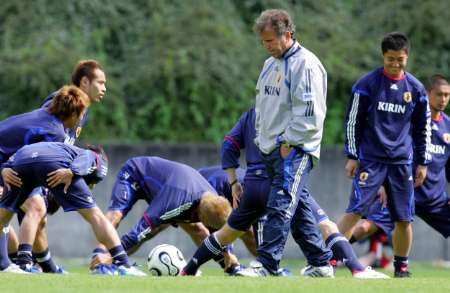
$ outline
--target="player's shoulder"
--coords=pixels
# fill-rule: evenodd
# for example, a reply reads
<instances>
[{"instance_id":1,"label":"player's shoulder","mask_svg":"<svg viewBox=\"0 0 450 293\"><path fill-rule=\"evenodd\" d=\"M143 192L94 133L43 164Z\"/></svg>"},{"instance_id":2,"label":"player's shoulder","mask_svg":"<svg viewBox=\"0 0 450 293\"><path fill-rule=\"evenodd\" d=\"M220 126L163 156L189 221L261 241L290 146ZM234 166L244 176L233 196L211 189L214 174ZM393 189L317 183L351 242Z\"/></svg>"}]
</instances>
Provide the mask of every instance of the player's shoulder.
<instances>
[{"instance_id":1,"label":"player's shoulder","mask_svg":"<svg viewBox=\"0 0 450 293\"><path fill-rule=\"evenodd\" d=\"M298 45L298 49L289 59L294 67L301 67L307 69L317 69L324 70L324 68L320 60L317 56L317 55L308 49L302 46Z\"/></svg>"},{"instance_id":2,"label":"player's shoulder","mask_svg":"<svg viewBox=\"0 0 450 293\"><path fill-rule=\"evenodd\" d=\"M450 117L446 114L443 112L440 113L440 114L442 118L442 122L445 124L448 129L450 129Z\"/></svg>"},{"instance_id":3,"label":"player's shoulder","mask_svg":"<svg viewBox=\"0 0 450 293\"><path fill-rule=\"evenodd\" d=\"M381 68L377 68L373 70L366 73L359 78L355 83L352 88L352 92L355 92L359 90L369 90L373 87L376 87L376 85L381 79L383 73L383 69Z\"/></svg>"},{"instance_id":4,"label":"player's shoulder","mask_svg":"<svg viewBox=\"0 0 450 293\"><path fill-rule=\"evenodd\" d=\"M425 92L425 90L424 86L415 76L408 72L405 72L405 77L407 81L413 89L414 90L422 92Z\"/></svg>"}]
</instances>

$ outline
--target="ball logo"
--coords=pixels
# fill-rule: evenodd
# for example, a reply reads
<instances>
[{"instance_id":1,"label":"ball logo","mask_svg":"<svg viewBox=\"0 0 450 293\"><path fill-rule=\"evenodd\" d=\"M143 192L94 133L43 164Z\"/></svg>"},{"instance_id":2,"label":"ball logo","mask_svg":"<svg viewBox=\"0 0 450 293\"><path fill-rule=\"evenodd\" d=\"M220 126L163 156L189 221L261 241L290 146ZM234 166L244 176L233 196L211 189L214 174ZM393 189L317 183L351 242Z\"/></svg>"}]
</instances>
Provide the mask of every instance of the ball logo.
<instances>
[{"instance_id":1,"label":"ball logo","mask_svg":"<svg viewBox=\"0 0 450 293\"><path fill-rule=\"evenodd\" d=\"M359 177L360 181L364 182L368 179L369 175L367 172L361 172Z\"/></svg>"},{"instance_id":2,"label":"ball logo","mask_svg":"<svg viewBox=\"0 0 450 293\"><path fill-rule=\"evenodd\" d=\"M412 100L412 96L411 92L405 92L403 96L403 98L406 103L410 103Z\"/></svg>"},{"instance_id":3,"label":"ball logo","mask_svg":"<svg viewBox=\"0 0 450 293\"><path fill-rule=\"evenodd\" d=\"M450 142L450 134L448 133L444 133L443 135L443 139L445 142L445 143L449 144Z\"/></svg>"}]
</instances>

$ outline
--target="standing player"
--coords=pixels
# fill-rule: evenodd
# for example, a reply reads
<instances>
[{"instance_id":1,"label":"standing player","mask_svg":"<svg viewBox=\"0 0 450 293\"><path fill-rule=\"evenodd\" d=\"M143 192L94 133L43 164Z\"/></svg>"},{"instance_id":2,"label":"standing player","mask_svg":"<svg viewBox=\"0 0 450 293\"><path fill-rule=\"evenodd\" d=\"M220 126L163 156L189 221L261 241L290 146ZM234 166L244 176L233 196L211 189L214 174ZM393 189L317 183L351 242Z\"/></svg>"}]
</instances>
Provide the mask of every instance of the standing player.
<instances>
[{"instance_id":1,"label":"standing player","mask_svg":"<svg viewBox=\"0 0 450 293\"><path fill-rule=\"evenodd\" d=\"M217 196L213 187L194 169L186 165L156 157L136 157L128 160L119 172L112 193L111 203L107 215L112 223L117 227L138 199L144 199L149 205L143 216L130 232L122 236L121 240L124 248L130 254L134 253L143 243L156 235L168 225L175 224L186 227L188 223L195 223L202 228L200 241L209 235L208 228L216 230L222 227L231 211L230 203L223 197ZM101 255L94 257L91 267L95 267L97 264L108 262L107 256ZM97 248L94 253L104 253L101 248Z\"/></svg>"},{"instance_id":2,"label":"standing player","mask_svg":"<svg viewBox=\"0 0 450 293\"><path fill-rule=\"evenodd\" d=\"M57 141L62 142L65 138L65 129L77 125L89 102L87 96L77 88L73 86L65 86L59 90L51 104L47 109L40 109L27 113L10 117L0 123L0 137L5 138L0 141L0 165L5 162L20 148L24 145L30 144L42 141ZM20 187L22 183L21 179L16 172L10 169L6 168L2 172L5 187L10 190L13 186ZM45 206L41 198L32 196L28 199L27 204L29 207L29 215L36 215L38 218L45 210ZM0 238L0 270L6 270L10 264L7 251L7 240L6 233L1 233L3 234ZM19 238L27 236L20 233ZM8 232L4 228L2 232Z\"/></svg>"},{"instance_id":3,"label":"standing player","mask_svg":"<svg viewBox=\"0 0 450 293\"><path fill-rule=\"evenodd\" d=\"M417 79L405 71L409 50L409 41L403 33L393 32L386 34L381 43L384 66L369 73L360 79L353 87L346 119L346 139L345 148L348 160L345 168L348 176L353 178L353 187L348 208L339 225L340 231L349 238L353 228L362 215L367 215L371 206L377 201L377 192L382 183L388 190L388 206L392 219L395 223L393 242L395 277L409 277L408 258L412 242L413 198L413 188L422 184L425 179L430 156L427 152L427 144L430 138L428 100L424 87ZM413 150L415 154L416 166L414 184L412 167Z\"/></svg>"},{"instance_id":4,"label":"standing player","mask_svg":"<svg viewBox=\"0 0 450 293\"><path fill-rule=\"evenodd\" d=\"M446 238L450 237L450 201L446 191L446 186L450 179L450 118L443 112L448 104L450 96L450 85L443 75L433 75L429 80L427 84L427 91L431 113L431 128L432 132L430 150L432 157L432 161L428 166L426 179L421 186L416 187L414 191L415 207L416 214L427 223ZM387 208L383 207L381 203L376 203L364 223L358 223L352 236L358 241L381 229L388 235L394 230L394 226ZM382 194L386 195L384 189L381 189Z\"/></svg>"},{"instance_id":5,"label":"standing player","mask_svg":"<svg viewBox=\"0 0 450 293\"><path fill-rule=\"evenodd\" d=\"M329 263L331 252L325 248L308 201L309 193L306 187L309 173L313 165L313 159L318 161L326 109L326 92L327 84L326 71L316 56L298 43L294 38L295 27L288 13L282 10L265 10L256 20L254 29L259 35L264 47L272 57L266 60L256 86L256 143L262 154L271 182L271 187L267 203L267 221L264 226L263 241L259 247L257 261L247 272L262 276L277 273L287 237L290 230L295 240L301 248L310 265L304 273L311 276L334 277L333 270Z\"/></svg>"},{"instance_id":6,"label":"standing player","mask_svg":"<svg viewBox=\"0 0 450 293\"><path fill-rule=\"evenodd\" d=\"M258 218L266 213L267 198L270 191L270 181L259 151L254 142L255 136L255 108L251 109L242 115L238 122L225 137L222 147L222 164L228 173L230 182L234 185L240 184L240 180L235 182L236 174L236 169L239 165L239 158L241 149L245 148L247 161L248 171L244 180L244 189L239 185L233 190L233 195L240 204L231 214L226 225L207 239L197 251L185 269L184 274L194 275L199 266L209 260L217 254L218 249L230 244L242 234L253 223L257 222L262 235L262 226ZM308 199L315 218L322 232L323 238L338 260L345 260L345 264L356 278L385 278L385 275L374 271L361 265L347 239L340 234L335 223L329 220L327 216L311 196ZM280 269L276 275L280 276L288 275L286 270ZM240 275L242 271L236 270L235 274Z\"/></svg>"},{"instance_id":7,"label":"standing player","mask_svg":"<svg viewBox=\"0 0 450 293\"><path fill-rule=\"evenodd\" d=\"M124 275L144 276L146 275L129 264L128 257L121 244L119 236L114 228L96 205L87 184L95 184L107 175L107 161L105 156L99 151L86 150L59 142L42 142L23 147L3 165L2 175L5 180L4 170L10 168L22 176L22 184L21 188L16 187L10 188L0 201L0 224L7 225L14 213L18 210L27 199L33 189L39 186L47 187L54 195L56 200L63 208L65 212L76 210L91 226L98 241L104 244L109 250L117 267L117 274ZM32 267L32 247L38 226L41 219L37 219L29 226L31 238L25 243L21 240L18 262L21 267Z\"/></svg>"}]
</instances>

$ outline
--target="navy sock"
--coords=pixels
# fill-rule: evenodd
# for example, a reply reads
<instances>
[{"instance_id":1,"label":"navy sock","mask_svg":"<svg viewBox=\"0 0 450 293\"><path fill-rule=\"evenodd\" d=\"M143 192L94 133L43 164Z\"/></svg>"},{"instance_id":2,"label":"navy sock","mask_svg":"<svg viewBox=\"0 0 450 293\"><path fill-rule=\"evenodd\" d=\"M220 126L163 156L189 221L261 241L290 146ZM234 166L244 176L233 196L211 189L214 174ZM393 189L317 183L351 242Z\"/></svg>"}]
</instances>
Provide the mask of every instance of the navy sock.
<instances>
[{"instance_id":1,"label":"navy sock","mask_svg":"<svg viewBox=\"0 0 450 293\"><path fill-rule=\"evenodd\" d=\"M53 261L50 253L48 247L44 252L38 253L32 253L35 257L37 262L42 269L43 272L48 273L53 273L57 272L58 269L56 265Z\"/></svg>"},{"instance_id":2,"label":"navy sock","mask_svg":"<svg viewBox=\"0 0 450 293\"><path fill-rule=\"evenodd\" d=\"M14 253L9 253L8 256L10 260L14 263L17 263L17 252L12 252Z\"/></svg>"},{"instance_id":3,"label":"navy sock","mask_svg":"<svg viewBox=\"0 0 450 293\"><path fill-rule=\"evenodd\" d=\"M108 252L108 251L105 250L101 248L96 248L92 251L92 255L91 257L93 258L100 254L104 254Z\"/></svg>"},{"instance_id":4,"label":"navy sock","mask_svg":"<svg viewBox=\"0 0 450 293\"><path fill-rule=\"evenodd\" d=\"M30 244L19 244L18 252L17 253L18 255L17 260L17 264L22 267L28 264L33 264L32 249L32 245Z\"/></svg>"},{"instance_id":5,"label":"navy sock","mask_svg":"<svg viewBox=\"0 0 450 293\"><path fill-rule=\"evenodd\" d=\"M222 248L216 238L214 234L212 234L207 238L205 239L197 250L192 258L183 270L186 275L195 275L198 269L201 265L214 258L222 254Z\"/></svg>"},{"instance_id":6,"label":"navy sock","mask_svg":"<svg viewBox=\"0 0 450 293\"><path fill-rule=\"evenodd\" d=\"M0 270L2 270L8 267L11 263L8 257L8 241L9 225L4 227L0 227Z\"/></svg>"},{"instance_id":7,"label":"navy sock","mask_svg":"<svg viewBox=\"0 0 450 293\"><path fill-rule=\"evenodd\" d=\"M326 244L328 248L332 251L335 258L341 261L349 268L352 273L359 271L363 271L365 268L359 261L351 245L345 237L340 233L332 233L326 240Z\"/></svg>"},{"instance_id":8,"label":"navy sock","mask_svg":"<svg viewBox=\"0 0 450 293\"><path fill-rule=\"evenodd\" d=\"M130 267L128 256L123 247L121 246L123 245L118 245L118 246L111 248L109 251L113 259L113 264L117 265L118 266L122 266Z\"/></svg>"},{"instance_id":9,"label":"navy sock","mask_svg":"<svg viewBox=\"0 0 450 293\"><path fill-rule=\"evenodd\" d=\"M395 271L407 271L408 269L408 257L396 256L394 256L394 265Z\"/></svg>"}]
</instances>

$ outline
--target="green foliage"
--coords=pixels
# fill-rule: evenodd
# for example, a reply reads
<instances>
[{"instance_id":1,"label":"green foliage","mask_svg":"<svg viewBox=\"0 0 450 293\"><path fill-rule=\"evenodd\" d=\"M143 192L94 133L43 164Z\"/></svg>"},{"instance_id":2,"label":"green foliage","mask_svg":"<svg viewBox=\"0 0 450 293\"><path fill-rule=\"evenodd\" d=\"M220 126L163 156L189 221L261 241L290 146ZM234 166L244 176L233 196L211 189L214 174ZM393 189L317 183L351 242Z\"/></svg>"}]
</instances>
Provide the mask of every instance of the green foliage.
<instances>
[{"instance_id":1,"label":"green foliage","mask_svg":"<svg viewBox=\"0 0 450 293\"><path fill-rule=\"evenodd\" d=\"M364 73L381 65L380 41L384 33L395 30L404 31L411 37L412 45L409 70L423 81L431 74L438 72L448 74L450 61L450 27L446 25L450 12L445 1L422 1L400 0L394 1L316 0L239 0L219 1L197 0L135 0L130 2L115 0L89 0L67 1L43 0L4 0L0 6L0 119L38 107L45 96L69 82L72 69L78 60L88 58L100 60L107 73L107 94L101 104L92 106L89 123L83 133L83 138L91 140L164 141L176 142L195 141L219 142L244 110L253 104L255 83L266 55L252 29L253 22L262 10L270 8L285 8L292 14L296 23L298 40L321 59L329 74L328 95L328 115L326 121L324 143L333 144L343 142L343 119L351 86Z\"/></svg>"}]
</instances>

